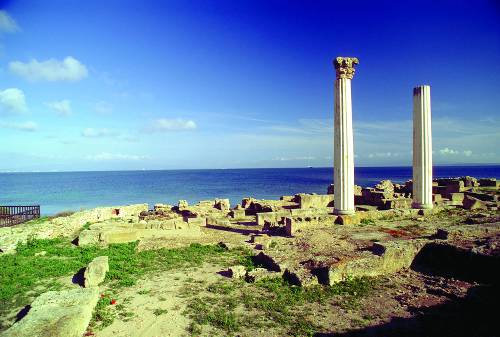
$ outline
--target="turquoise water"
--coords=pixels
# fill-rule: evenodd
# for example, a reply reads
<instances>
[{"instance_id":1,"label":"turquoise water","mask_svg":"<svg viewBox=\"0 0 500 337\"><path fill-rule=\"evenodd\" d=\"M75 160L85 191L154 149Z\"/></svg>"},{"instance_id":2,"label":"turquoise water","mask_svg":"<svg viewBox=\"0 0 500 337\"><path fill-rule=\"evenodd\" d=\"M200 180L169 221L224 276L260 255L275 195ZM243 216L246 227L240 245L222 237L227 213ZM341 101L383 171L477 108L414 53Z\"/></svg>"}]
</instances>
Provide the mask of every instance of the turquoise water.
<instances>
[{"instance_id":1,"label":"turquoise water","mask_svg":"<svg viewBox=\"0 0 500 337\"><path fill-rule=\"evenodd\" d=\"M179 199L185 199L192 203L202 200L218 198L229 198L232 204L240 202L242 198L250 196L265 199L277 199L283 195L291 195L302 192L311 193L326 193L327 187L333 181L333 168L287 168L285 169L249 169L134 171L90 172L28 173L0 173L0 205L27 205L34 204L41 205L41 214L48 215L67 210L76 210L104 206L122 205L136 203L149 203L151 208L155 203L176 204ZM411 178L412 172L411 167L358 167L355 171L355 183L362 186L371 186L384 179L389 179L395 182L403 182ZM493 166L450 166L434 167L434 177L448 177L468 175L476 177L491 177L500 178L500 165Z\"/></svg>"}]
</instances>

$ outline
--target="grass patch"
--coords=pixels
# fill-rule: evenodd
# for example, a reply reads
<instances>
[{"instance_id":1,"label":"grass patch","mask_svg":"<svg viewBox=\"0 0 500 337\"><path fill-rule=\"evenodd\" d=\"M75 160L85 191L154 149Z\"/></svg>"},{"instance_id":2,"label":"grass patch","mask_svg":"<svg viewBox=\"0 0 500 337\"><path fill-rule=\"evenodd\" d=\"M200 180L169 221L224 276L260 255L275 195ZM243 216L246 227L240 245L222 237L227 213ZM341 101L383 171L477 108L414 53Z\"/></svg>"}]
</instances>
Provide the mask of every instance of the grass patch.
<instances>
[{"instance_id":1,"label":"grass patch","mask_svg":"<svg viewBox=\"0 0 500 337\"><path fill-rule=\"evenodd\" d=\"M370 293L378 283L377 279L364 277L349 279L331 286L314 286L305 288L292 285L281 278L273 278L263 279L252 284L222 281L212 284L207 287L210 296L200 297L200 293L193 294L184 313L194 321L189 330L193 336L199 333L205 324L231 335L244 329L250 330L260 327L279 330L281 334L289 336L312 336L323 328L313 323L313 317L309 317L307 306L314 303L327 306L335 299L336 303L345 309L357 309L359 305L359 300Z\"/></svg>"},{"instance_id":2,"label":"grass patch","mask_svg":"<svg viewBox=\"0 0 500 337\"><path fill-rule=\"evenodd\" d=\"M240 327L240 324L236 315L233 310L227 310L213 305L210 298L195 298L188 304L187 313L194 323L190 326L191 330L193 326L198 327L196 330L197 334L201 332L200 325L210 325L229 333L239 331ZM191 332L193 335L193 331L189 331Z\"/></svg>"},{"instance_id":3,"label":"grass patch","mask_svg":"<svg viewBox=\"0 0 500 337\"><path fill-rule=\"evenodd\" d=\"M90 324L90 327L98 329L102 329L112 324L116 316L116 312L111 308L114 300L110 294L102 294L100 299L99 299L95 308L93 314Z\"/></svg>"},{"instance_id":4,"label":"grass patch","mask_svg":"<svg viewBox=\"0 0 500 337\"><path fill-rule=\"evenodd\" d=\"M169 310L158 308L154 310L153 313L155 316L159 316L167 313L168 311Z\"/></svg>"},{"instance_id":5,"label":"grass patch","mask_svg":"<svg viewBox=\"0 0 500 337\"><path fill-rule=\"evenodd\" d=\"M375 225L375 220L367 218L363 218L362 220L361 218L360 224L363 225Z\"/></svg>"},{"instance_id":6,"label":"grass patch","mask_svg":"<svg viewBox=\"0 0 500 337\"><path fill-rule=\"evenodd\" d=\"M221 261L239 259L244 252L240 250L229 251L217 245L207 245L193 244L188 247L137 252L137 242L122 244L113 244L106 248L95 246L78 247L63 239L37 239L18 245L16 254L0 254L0 316L7 315L11 310L30 304L34 297L43 292L61 287L54 279L65 276L69 277L90 262L97 256L108 256L110 269L105 280L109 287L116 288L134 285L138 279L151 272L169 270L176 268L198 266L207 261ZM104 311L98 315L106 322L106 315ZM41 251L47 252L44 256L34 256Z\"/></svg>"}]
</instances>

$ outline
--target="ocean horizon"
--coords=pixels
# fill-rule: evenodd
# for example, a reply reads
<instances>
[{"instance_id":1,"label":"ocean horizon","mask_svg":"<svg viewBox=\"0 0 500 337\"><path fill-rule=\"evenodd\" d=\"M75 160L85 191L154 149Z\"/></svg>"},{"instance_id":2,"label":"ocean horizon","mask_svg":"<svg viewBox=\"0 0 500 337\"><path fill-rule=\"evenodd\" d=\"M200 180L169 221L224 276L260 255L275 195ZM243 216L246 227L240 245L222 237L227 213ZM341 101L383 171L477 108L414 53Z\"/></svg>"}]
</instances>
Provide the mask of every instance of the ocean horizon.
<instances>
[{"instance_id":1,"label":"ocean horizon","mask_svg":"<svg viewBox=\"0 0 500 337\"><path fill-rule=\"evenodd\" d=\"M279 199L280 196L301 193L326 193L328 185L333 183L333 167L314 167L312 168L266 168L210 169L146 170L122 171L80 171L58 172L4 172L0 174L0 205L40 205L42 215L51 215L64 211L75 211L103 206L111 206L141 203L148 203L151 208L155 203L177 204L178 200L184 199L190 203L217 198L228 198L232 205L241 202L241 198L252 197L260 199ZM388 179L396 183L402 183L412 178L412 166L388 166L386 167L355 167L355 183L364 187L372 186L381 180ZM486 165L434 166L434 177L455 177L468 175L478 178L500 178L500 165Z\"/></svg>"}]
</instances>

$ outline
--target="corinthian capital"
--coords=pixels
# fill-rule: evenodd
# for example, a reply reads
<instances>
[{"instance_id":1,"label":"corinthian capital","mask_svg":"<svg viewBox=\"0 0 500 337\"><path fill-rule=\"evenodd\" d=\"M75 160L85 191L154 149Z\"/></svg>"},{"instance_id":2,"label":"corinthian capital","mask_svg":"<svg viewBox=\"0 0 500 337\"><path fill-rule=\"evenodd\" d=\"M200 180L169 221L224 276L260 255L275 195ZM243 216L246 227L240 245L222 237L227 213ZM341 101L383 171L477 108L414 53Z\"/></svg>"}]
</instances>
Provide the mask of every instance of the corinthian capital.
<instances>
[{"instance_id":1,"label":"corinthian capital","mask_svg":"<svg viewBox=\"0 0 500 337\"><path fill-rule=\"evenodd\" d=\"M353 77L355 72L354 65L359 63L358 59L353 57L336 57L334 61L334 65L336 70L336 78L338 79L343 78L348 79L352 79Z\"/></svg>"}]
</instances>

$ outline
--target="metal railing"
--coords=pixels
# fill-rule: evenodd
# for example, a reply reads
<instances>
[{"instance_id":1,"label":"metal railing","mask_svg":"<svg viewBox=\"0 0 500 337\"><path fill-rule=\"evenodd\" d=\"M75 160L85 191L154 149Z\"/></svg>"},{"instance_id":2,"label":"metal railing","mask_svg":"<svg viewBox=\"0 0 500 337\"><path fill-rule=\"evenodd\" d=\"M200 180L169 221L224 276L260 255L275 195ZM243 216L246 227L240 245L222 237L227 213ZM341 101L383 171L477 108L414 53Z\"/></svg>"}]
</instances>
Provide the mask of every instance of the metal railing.
<instances>
[{"instance_id":1,"label":"metal railing","mask_svg":"<svg viewBox=\"0 0 500 337\"><path fill-rule=\"evenodd\" d=\"M4 206L0 205L0 227L13 226L36 218L40 218L40 205L32 206Z\"/></svg>"}]
</instances>

